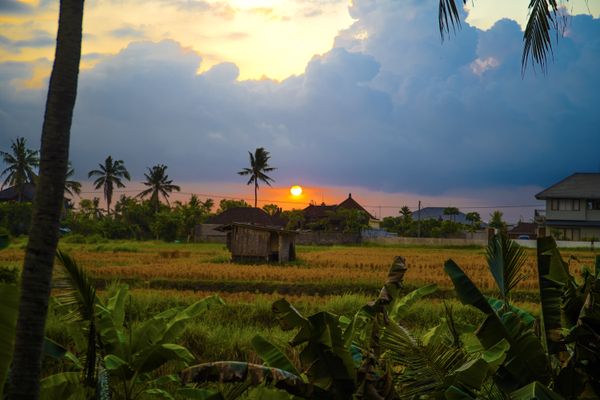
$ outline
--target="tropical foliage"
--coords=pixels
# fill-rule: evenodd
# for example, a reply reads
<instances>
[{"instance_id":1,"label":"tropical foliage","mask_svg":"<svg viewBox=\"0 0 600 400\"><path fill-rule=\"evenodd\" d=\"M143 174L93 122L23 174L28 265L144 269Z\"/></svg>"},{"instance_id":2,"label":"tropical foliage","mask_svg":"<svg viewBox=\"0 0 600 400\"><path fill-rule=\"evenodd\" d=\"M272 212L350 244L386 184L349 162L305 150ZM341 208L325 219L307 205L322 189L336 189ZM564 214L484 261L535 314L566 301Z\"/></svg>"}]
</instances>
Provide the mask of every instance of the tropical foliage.
<instances>
[{"instance_id":1,"label":"tropical foliage","mask_svg":"<svg viewBox=\"0 0 600 400\"><path fill-rule=\"evenodd\" d=\"M252 341L255 349L265 362L264 366L235 362L202 363L183 372L185 382L239 382L251 377L251 384L268 383L299 397L332 399L361 398L371 399L426 398L464 399L495 398L529 399L596 398L600 392L600 381L595 373L600 367L600 313L598 299L600 295L600 256L596 260L596 269L587 271L579 284L568 272L568 266L561 257L552 238L538 240L538 273L542 303L542 316L540 320L510 303L510 293L523 277L523 252L517 245L501 235L492 240L487 250L488 267L497 285L499 298L486 297L454 261L448 260L443 267L453 282L459 299L484 314L484 321L477 327L456 323L451 307L446 307L446 318L419 338L402 325L402 319L414 301L436 290L434 286L420 288L403 297L398 297L406 267L402 258L397 258L377 299L360 309L351 320L323 311L306 318L285 300L276 301L273 305L274 316L284 330L296 329L298 334L288 343L293 347L303 345L300 355L301 365L294 365L279 349L259 336ZM540 337L535 328L542 326Z\"/></svg>"},{"instance_id":2,"label":"tropical foliage","mask_svg":"<svg viewBox=\"0 0 600 400\"><path fill-rule=\"evenodd\" d=\"M270 158L270 153L261 147L255 150L254 154L249 151L250 167L247 167L238 172L239 175L250 177L246 185L254 184L254 190L255 198L254 207L257 207L257 198L259 186L259 182L262 182L270 186L274 180L265 173L267 173L275 170L276 168L270 166L268 162Z\"/></svg>"},{"instance_id":3,"label":"tropical foliage","mask_svg":"<svg viewBox=\"0 0 600 400\"><path fill-rule=\"evenodd\" d=\"M0 174L0 178L5 177L1 187L13 186L17 189L18 195L18 201L22 201L24 193L24 188L27 183L34 184L36 177L36 169L39 165L39 152L27 148L26 139L22 137L12 141L11 152L0 151L0 156L2 160L7 166Z\"/></svg>"},{"instance_id":4,"label":"tropical foliage","mask_svg":"<svg viewBox=\"0 0 600 400\"><path fill-rule=\"evenodd\" d=\"M99 169L91 170L88 174L89 178L96 176L99 177L93 182L95 189L103 188L104 196L107 203L107 211L110 215L110 206L112 202L113 193L115 187L120 188L124 188L125 186L122 181L122 179L130 180L130 175L126 168L125 168L123 160L117 160L113 161L112 156L109 155L105 160L104 164L99 164Z\"/></svg>"},{"instance_id":5,"label":"tropical foliage","mask_svg":"<svg viewBox=\"0 0 600 400\"><path fill-rule=\"evenodd\" d=\"M149 172L144 174L146 180L142 183L149 188L141 192L138 196L143 198L150 195L150 200L154 207L156 212L159 212L160 202L160 196L162 196L169 205L168 198L173 191L180 191L180 187L172 183L173 181L169 179L166 173L167 166L163 164L159 164L147 169Z\"/></svg>"}]
</instances>

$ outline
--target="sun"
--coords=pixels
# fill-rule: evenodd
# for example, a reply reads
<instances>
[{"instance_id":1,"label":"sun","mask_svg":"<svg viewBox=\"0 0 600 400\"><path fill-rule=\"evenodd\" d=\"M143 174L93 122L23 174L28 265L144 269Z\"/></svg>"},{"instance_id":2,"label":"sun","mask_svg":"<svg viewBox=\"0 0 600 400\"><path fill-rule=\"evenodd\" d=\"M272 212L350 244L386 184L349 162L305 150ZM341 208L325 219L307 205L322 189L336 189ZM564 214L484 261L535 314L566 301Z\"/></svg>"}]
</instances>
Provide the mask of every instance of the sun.
<instances>
[{"instance_id":1,"label":"sun","mask_svg":"<svg viewBox=\"0 0 600 400\"><path fill-rule=\"evenodd\" d=\"M290 188L290 192L292 196L296 197L300 196L303 192L303 190L301 186L295 185Z\"/></svg>"}]
</instances>

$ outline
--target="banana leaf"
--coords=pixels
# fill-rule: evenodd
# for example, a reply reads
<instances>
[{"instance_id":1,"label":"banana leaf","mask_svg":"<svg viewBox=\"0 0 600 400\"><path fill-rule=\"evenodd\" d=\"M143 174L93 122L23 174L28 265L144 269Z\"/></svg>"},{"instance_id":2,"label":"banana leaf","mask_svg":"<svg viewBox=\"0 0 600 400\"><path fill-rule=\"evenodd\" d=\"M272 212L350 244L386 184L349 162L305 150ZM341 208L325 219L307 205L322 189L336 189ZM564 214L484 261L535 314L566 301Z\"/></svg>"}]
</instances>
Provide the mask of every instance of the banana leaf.
<instances>
[{"instance_id":1,"label":"banana leaf","mask_svg":"<svg viewBox=\"0 0 600 400\"><path fill-rule=\"evenodd\" d=\"M218 391L200 388L179 388L175 393L181 397L186 399L199 400L223 400L223 397Z\"/></svg>"},{"instance_id":2,"label":"banana leaf","mask_svg":"<svg viewBox=\"0 0 600 400\"><path fill-rule=\"evenodd\" d=\"M284 370L300 377L300 374L291 362L282 351L258 334L252 339L251 343L257 353L263 360L267 366Z\"/></svg>"},{"instance_id":3,"label":"banana leaf","mask_svg":"<svg viewBox=\"0 0 600 400\"><path fill-rule=\"evenodd\" d=\"M515 400L563 400L563 397L556 393L551 390L544 385L538 382L533 382L511 393L510 394L510 399Z\"/></svg>"},{"instance_id":4,"label":"banana leaf","mask_svg":"<svg viewBox=\"0 0 600 400\"><path fill-rule=\"evenodd\" d=\"M549 354L556 354L565 351L565 347L560 343L562 339L561 330L563 328L561 316L562 314L561 306L563 293L572 279L567 266L563 260L557 247L556 243L552 237L543 237L537 239L537 260L538 278L540 291L542 338L544 347ZM577 295L572 291L570 291L571 297Z\"/></svg>"},{"instance_id":5,"label":"banana leaf","mask_svg":"<svg viewBox=\"0 0 600 400\"><path fill-rule=\"evenodd\" d=\"M455 287L457 295L463 304L471 305L477 308L486 314L496 314L485 297L471 280L453 260L449 259L444 263L444 269L451 279Z\"/></svg>"},{"instance_id":6,"label":"banana leaf","mask_svg":"<svg viewBox=\"0 0 600 400\"><path fill-rule=\"evenodd\" d=\"M57 374L51 375L45 378L40 381L40 400L54 400L58 399L65 400L76 400L89 398L93 398L92 390L81 384L81 374L78 372L64 372Z\"/></svg>"},{"instance_id":7,"label":"banana leaf","mask_svg":"<svg viewBox=\"0 0 600 400\"><path fill-rule=\"evenodd\" d=\"M185 347L175 344L165 343L167 344L157 344L149 345L143 350L133 355L130 368L138 373L147 373L151 372L170 361L176 361L189 362L195 359L193 356Z\"/></svg>"},{"instance_id":8,"label":"banana leaf","mask_svg":"<svg viewBox=\"0 0 600 400\"><path fill-rule=\"evenodd\" d=\"M437 290L437 284L429 284L431 285L424 286L414 290L401 298L393 300L389 313L389 317L393 320L397 322L406 316L412 306L421 299L426 296L433 293Z\"/></svg>"}]
</instances>

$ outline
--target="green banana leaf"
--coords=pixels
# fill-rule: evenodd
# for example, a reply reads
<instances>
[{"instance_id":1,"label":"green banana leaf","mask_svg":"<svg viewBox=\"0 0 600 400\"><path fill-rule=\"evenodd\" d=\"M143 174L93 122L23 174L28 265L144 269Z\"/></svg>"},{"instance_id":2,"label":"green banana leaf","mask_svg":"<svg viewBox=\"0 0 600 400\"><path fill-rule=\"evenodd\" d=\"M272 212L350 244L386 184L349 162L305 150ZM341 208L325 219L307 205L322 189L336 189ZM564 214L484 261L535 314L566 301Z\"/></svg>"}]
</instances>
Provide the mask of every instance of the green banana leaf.
<instances>
[{"instance_id":1,"label":"green banana leaf","mask_svg":"<svg viewBox=\"0 0 600 400\"><path fill-rule=\"evenodd\" d=\"M81 383L81 374L78 372L65 372L57 374L51 375L45 378L40 381L40 400L54 400L58 399L65 400L76 400L89 398L93 398L93 394L90 389Z\"/></svg>"},{"instance_id":2,"label":"green banana leaf","mask_svg":"<svg viewBox=\"0 0 600 400\"><path fill-rule=\"evenodd\" d=\"M257 353L263 360L267 366L284 370L300 377L300 374L291 362L282 351L258 334L252 339L251 343Z\"/></svg>"},{"instance_id":3,"label":"green banana leaf","mask_svg":"<svg viewBox=\"0 0 600 400\"><path fill-rule=\"evenodd\" d=\"M196 400L223 400L223 396L217 391L213 390L198 388L182 388L178 389L174 392L178 395L178 398L183 397L181 398Z\"/></svg>"},{"instance_id":4,"label":"green banana leaf","mask_svg":"<svg viewBox=\"0 0 600 400\"><path fill-rule=\"evenodd\" d=\"M520 317L522 322L529 328L533 327L536 320L536 318L528 312L511 304L508 306L508 310L514 313ZM487 297L488 302L493 309L498 313L502 310L506 308L504 301L491 297Z\"/></svg>"},{"instance_id":5,"label":"green banana leaf","mask_svg":"<svg viewBox=\"0 0 600 400\"><path fill-rule=\"evenodd\" d=\"M431 285L424 286L414 290L401 298L393 300L389 314L390 318L395 321L399 321L407 315L411 307L417 302L424 297L435 292L438 288L436 284L429 284Z\"/></svg>"},{"instance_id":6,"label":"green banana leaf","mask_svg":"<svg viewBox=\"0 0 600 400\"><path fill-rule=\"evenodd\" d=\"M133 355L130 368L138 373L146 373L151 372L170 361L174 361L189 362L194 360L194 356L184 347L176 344L168 343L156 344L147 346L145 349Z\"/></svg>"},{"instance_id":7,"label":"green banana leaf","mask_svg":"<svg viewBox=\"0 0 600 400\"><path fill-rule=\"evenodd\" d=\"M0 398L2 398L3 389L9 369L12 358L12 354L14 343L16 324L18 311L19 293L18 286L13 284L8 284L0 283Z\"/></svg>"},{"instance_id":8,"label":"green banana leaf","mask_svg":"<svg viewBox=\"0 0 600 400\"><path fill-rule=\"evenodd\" d=\"M495 314L492 308L485 297L470 279L453 260L449 259L444 263L444 269L451 279L455 287L457 295L463 304L471 305L477 308L486 314Z\"/></svg>"},{"instance_id":9,"label":"green banana leaf","mask_svg":"<svg viewBox=\"0 0 600 400\"><path fill-rule=\"evenodd\" d=\"M515 400L563 400L563 397L556 393L551 390L544 385L538 382L533 382L511 393L510 394L510 399Z\"/></svg>"},{"instance_id":10,"label":"green banana leaf","mask_svg":"<svg viewBox=\"0 0 600 400\"><path fill-rule=\"evenodd\" d=\"M537 240L537 262L538 278L540 291L541 313L542 337L544 347L549 354L557 354L565 350L564 345L558 342L562 341L561 329L563 328L561 316L562 312L561 308L563 292L568 289L568 285L572 278L565 263L562 258L554 240L552 237L542 237ZM576 294L574 290L567 290L570 298L571 306L576 300Z\"/></svg>"}]
</instances>

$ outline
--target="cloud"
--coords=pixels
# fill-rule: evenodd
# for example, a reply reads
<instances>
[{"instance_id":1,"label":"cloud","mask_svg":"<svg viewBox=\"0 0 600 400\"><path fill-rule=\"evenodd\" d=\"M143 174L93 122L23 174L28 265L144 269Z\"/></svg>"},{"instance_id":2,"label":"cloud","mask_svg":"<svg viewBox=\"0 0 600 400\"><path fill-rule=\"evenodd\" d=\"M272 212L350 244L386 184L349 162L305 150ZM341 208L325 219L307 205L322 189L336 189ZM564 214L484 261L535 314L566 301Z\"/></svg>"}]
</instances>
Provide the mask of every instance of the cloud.
<instances>
[{"instance_id":1,"label":"cloud","mask_svg":"<svg viewBox=\"0 0 600 400\"><path fill-rule=\"evenodd\" d=\"M36 30L30 38L26 39L14 40L0 34L0 47L14 53L18 53L24 48L37 48L50 47L56 45L56 39L46 31Z\"/></svg>"},{"instance_id":2,"label":"cloud","mask_svg":"<svg viewBox=\"0 0 600 400\"><path fill-rule=\"evenodd\" d=\"M117 29L112 30L109 34L114 37L119 38L126 38L139 39L145 37L145 31L143 27L136 28L131 26L124 26Z\"/></svg>"},{"instance_id":3,"label":"cloud","mask_svg":"<svg viewBox=\"0 0 600 400\"><path fill-rule=\"evenodd\" d=\"M543 187L575 171L596 170L600 161L600 116L595 109L600 102L598 69L600 65L600 20L578 15L571 19L568 35L560 40L548 76L528 72L522 79L520 67L522 33L516 23L504 19L485 32L465 24L458 34L441 44L433 3L420 1L384 2L354 0L350 11L357 22L337 36L333 49L313 58L307 65L304 73L279 82L268 80L239 81L239 67L223 62L198 75L203 57L173 41L133 43L116 55L105 55L93 68L82 71L72 133L72 157L76 171L87 171L109 154L124 160L135 178L140 179L146 167L160 162L169 165L170 175L177 181L238 181L236 172L247 164L247 151L263 146L271 152L277 182L304 180L320 185L349 185L390 192L416 192L432 195L458 190L483 191L499 187ZM10 138L20 135L38 138L43 108L43 91L24 91L9 83L24 73L13 65L0 63L0 130L9 136L0 138L0 148L6 148Z\"/></svg>"},{"instance_id":4,"label":"cloud","mask_svg":"<svg viewBox=\"0 0 600 400\"><path fill-rule=\"evenodd\" d=\"M0 13L13 14L24 14L32 12L33 8L29 4L16 0L2 0L0 3Z\"/></svg>"}]
</instances>

